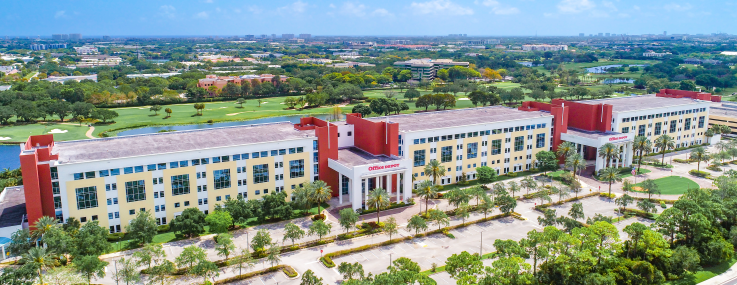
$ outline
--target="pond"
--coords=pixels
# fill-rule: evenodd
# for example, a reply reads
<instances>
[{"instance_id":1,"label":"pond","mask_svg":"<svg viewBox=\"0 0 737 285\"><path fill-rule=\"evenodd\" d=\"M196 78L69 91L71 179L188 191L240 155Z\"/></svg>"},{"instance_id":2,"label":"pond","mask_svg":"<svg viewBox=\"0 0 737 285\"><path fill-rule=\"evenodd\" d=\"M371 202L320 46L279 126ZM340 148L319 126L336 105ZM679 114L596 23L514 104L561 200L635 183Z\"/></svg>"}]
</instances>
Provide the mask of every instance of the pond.
<instances>
[{"instance_id":1,"label":"pond","mask_svg":"<svg viewBox=\"0 0 737 285\"><path fill-rule=\"evenodd\" d=\"M596 67L586 68L586 71L589 73L606 73L606 70L610 68L618 67L622 67L622 65L607 65L603 66L600 66ZM635 66L640 67L644 67L649 65L629 65L629 67Z\"/></svg>"},{"instance_id":2,"label":"pond","mask_svg":"<svg viewBox=\"0 0 737 285\"><path fill-rule=\"evenodd\" d=\"M630 78L609 78L602 81L602 84L617 84L634 83L635 80Z\"/></svg>"},{"instance_id":3,"label":"pond","mask_svg":"<svg viewBox=\"0 0 737 285\"><path fill-rule=\"evenodd\" d=\"M117 136L134 135L156 133L162 131L175 131L190 130L247 125L288 121L294 123L298 123L301 117L306 117L304 116L297 115L293 116L289 116L271 117L259 119L244 121L224 122L220 123L171 126L147 127L123 131L118 133ZM18 145L0 145L0 170L6 168L14 169L20 167L19 157L20 149ZM331 116L327 114L323 114L321 115L314 115L314 117L321 119L326 119Z\"/></svg>"}]
</instances>

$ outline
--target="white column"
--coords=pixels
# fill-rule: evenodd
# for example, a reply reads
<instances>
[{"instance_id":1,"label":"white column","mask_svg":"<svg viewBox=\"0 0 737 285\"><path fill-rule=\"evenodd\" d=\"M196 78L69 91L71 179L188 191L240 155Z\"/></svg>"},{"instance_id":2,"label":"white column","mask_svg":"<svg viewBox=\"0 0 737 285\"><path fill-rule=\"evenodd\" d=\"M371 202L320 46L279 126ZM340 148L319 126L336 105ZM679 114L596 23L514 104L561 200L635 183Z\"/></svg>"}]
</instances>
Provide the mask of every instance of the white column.
<instances>
[{"instance_id":1,"label":"white column","mask_svg":"<svg viewBox=\"0 0 737 285\"><path fill-rule=\"evenodd\" d=\"M605 159L604 159L598 155L599 149L598 147L596 150L597 155L596 156L595 172L596 170L597 172L603 168L604 168L605 163Z\"/></svg>"},{"instance_id":2,"label":"white column","mask_svg":"<svg viewBox=\"0 0 737 285\"><path fill-rule=\"evenodd\" d=\"M370 178L365 178L364 185L365 192L364 193L364 198L365 200L361 202L367 201L368 192L369 192L368 182ZM367 203L363 203L364 207L364 210L368 209L367 208Z\"/></svg>"},{"instance_id":3,"label":"white column","mask_svg":"<svg viewBox=\"0 0 737 285\"><path fill-rule=\"evenodd\" d=\"M405 202L409 201L407 200L412 197L412 185L411 170L407 170L403 173L402 178L404 191L402 199Z\"/></svg>"},{"instance_id":4,"label":"white column","mask_svg":"<svg viewBox=\"0 0 737 285\"><path fill-rule=\"evenodd\" d=\"M631 166L632 164L634 154L633 147L633 142L629 142L628 144L627 142L626 148L627 152L626 163L627 166Z\"/></svg>"},{"instance_id":5,"label":"white column","mask_svg":"<svg viewBox=\"0 0 737 285\"><path fill-rule=\"evenodd\" d=\"M379 176L377 177L376 178L376 187L379 188L385 188L383 184L383 176Z\"/></svg>"},{"instance_id":6,"label":"white column","mask_svg":"<svg viewBox=\"0 0 737 285\"><path fill-rule=\"evenodd\" d=\"M350 196L349 198L351 202L352 206L354 210L360 209L361 205L361 189L362 181L360 177L357 180L351 179L351 186L349 194Z\"/></svg>"},{"instance_id":7,"label":"white column","mask_svg":"<svg viewBox=\"0 0 737 285\"><path fill-rule=\"evenodd\" d=\"M579 154L583 157L584 157L584 146L583 144L579 144L580 148Z\"/></svg>"},{"instance_id":8,"label":"white column","mask_svg":"<svg viewBox=\"0 0 737 285\"><path fill-rule=\"evenodd\" d=\"M339 205L342 205L343 201L342 196L342 186L344 182L345 176L341 175L343 174L338 174L340 175L340 183L339 188L341 188L337 191L339 191ZM350 182L349 184L349 190L350 188Z\"/></svg>"},{"instance_id":9,"label":"white column","mask_svg":"<svg viewBox=\"0 0 737 285\"><path fill-rule=\"evenodd\" d=\"M392 178L392 174L388 174L390 175L387 175L387 191L391 196L392 187L393 189ZM397 196L396 201L398 204L399 200L398 193L397 191Z\"/></svg>"}]
</instances>

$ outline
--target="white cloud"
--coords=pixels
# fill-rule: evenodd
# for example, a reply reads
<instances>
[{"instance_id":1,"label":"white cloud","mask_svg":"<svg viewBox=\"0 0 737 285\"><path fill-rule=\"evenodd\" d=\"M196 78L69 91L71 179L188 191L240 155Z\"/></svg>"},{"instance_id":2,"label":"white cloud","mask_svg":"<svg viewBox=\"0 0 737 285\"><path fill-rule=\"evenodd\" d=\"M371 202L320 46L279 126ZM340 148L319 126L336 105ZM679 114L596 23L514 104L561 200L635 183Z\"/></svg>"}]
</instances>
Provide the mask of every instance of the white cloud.
<instances>
[{"instance_id":1,"label":"white cloud","mask_svg":"<svg viewBox=\"0 0 737 285\"><path fill-rule=\"evenodd\" d=\"M329 15L334 16L339 15L351 17L364 17L368 16L381 17L389 17L394 15L387 10L383 8L377 8L372 11L369 7L359 2L352 2L348 1L350 2L345 2L339 6L332 4L328 6L334 10L326 13Z\"/></svg>"},{"instance_id":2,"label":"white cloud","mask_svg":"<svg viewBox=\"0 0 737 285\"><path fill-rule=\"evenodd\" d=\"M617 7L615 6L613 2L605 1L603 1L602 4L602 6L610 10L611 11L618 11Z\"/></svg>"},{"instance_id":3,"label":"white cloud","mask_svg":"<svg viewBox=\"0 0 737 285\"><path fill-rule=\"evenodd\" d=\"M390 17L394 15L387 10L383 8L376 8L371 14L372 16L383 17Z\"/></svg>"},{"instance_id":4,"label":"white cloud","mask_svg":"<svg viewBox=\"0 0 737 285\"><path fill-rule=\"evenodd\" d=\"M208 19L209 17L209 13L205 11L203 11L201 12L196 14L195 17L195 18L202 19Z\"/></svg>"},{"instance_id":5,"label":"white cloud","mask_svg":"<svg viewBox=\"0 0 737 285\"><path fill-rule=\"evenodd\" d=\"M277 12L286 12L299 13L303 13L306 9L308 5L307 3L303 2L300 0L297 1L292 3L286 6L281 7L277 9Z\"/></svg>"},{"instance_id":6,"label":"white cloud","mask_svg":"<svg viewBox=\"0 0 737 285\"><path fill-rule=\"evenodd\" d=\"M592 2L588 0L562 0L557 6L559 12L564 13L578 13L589 10L597 6Z\"/></svg>"},{"instance_id":7,"label":"white cloud","mask_svg":"<svg viewBox=\"0 0 737 285\"><path fill-rule=\"evenodd\" d=\"M668 11L683 11L690 10L692 7L692 5L688 3L683 4L671 3L664 6L664 9Z\"/></svg>"},{"instance_id":8,"label":"white cloud","mask_svg":"<svg viewBox=\"0 0 737 285\"><path fill-rule=\"evenodd\" d=\"M519 13L519 9L508 5L502 4L495 0L485 0L480 4L492 8L491 13L499 15L506 15L515 14Z\"/></svg>"},{"instance_id":9,"label":"white cloud","mask_svg":"<svg viewBox=\"0 0 737 285\"><path fill-rule=\"evenodd\" d=\"M61 10L56 12L54 18L58 19L61 18L68 18L68 16L64 10Z\"/></svg>"},{"instance_id":10,"label":"white cloud","mask_svg":"<svg viewBox=\"0 0 737 285\"><path fill-rule=\"evenodd\" d=\"M633 9L639 11L640 9L641 8L637 5L635 5L634 4Z\"/></svg>"},{"instance_id":11,"label":"white cloud","mask_svg":"<svg viewBox=\"0 0 737 285\"><path fill-rule=\"evenodd\" d=\"M457 4L451 1L447 0L434 0L426 2L411 2L410 8L417 14L432 14L455 15L470 15L474 14L474 10Z\"/></svg>"},{"instance_id":12,"label":"white cloud","mask_svg":"<svg viewBox=\"0 0 737 285\"><path fill-rule=\"evenodd\" d=\"M164 5L159 8L159 14L167 18L174 19L176 16L176 8L170 5Z\"/></svg>"},{"instance_id":13,"label":"white cloud","mask_svg":"<svg viewBox=\"0 0 737 285\"><path fill-rule=\"evenodd\" d=\"M361 17L365 16L366 13L364 12L366 8L365 4L349 2L344 2L340 7L338 13L343 14L341 15L356 16Z\"/></svg>"},{"instance_id":14,"label":"white cloud","mask_svg":"<svg viewBox=\"0 0 737 285\"><path fill-rule=\"evenodd\" d=\"M254 14L259 14L263 12L263 11L264 10L257 6L251 6L247 8L249 12L253 13Z\"/></svg>"},{"instance_id":15,"label":"white cloud","mask_svg":"<svg viewBox=\"0 0 737 285\"><path fill-rule=\"evenodd\" d=\"M212 3L215 1L213 0L205 0L202 2L207 3Z\"/></svg>"}]
</instances>

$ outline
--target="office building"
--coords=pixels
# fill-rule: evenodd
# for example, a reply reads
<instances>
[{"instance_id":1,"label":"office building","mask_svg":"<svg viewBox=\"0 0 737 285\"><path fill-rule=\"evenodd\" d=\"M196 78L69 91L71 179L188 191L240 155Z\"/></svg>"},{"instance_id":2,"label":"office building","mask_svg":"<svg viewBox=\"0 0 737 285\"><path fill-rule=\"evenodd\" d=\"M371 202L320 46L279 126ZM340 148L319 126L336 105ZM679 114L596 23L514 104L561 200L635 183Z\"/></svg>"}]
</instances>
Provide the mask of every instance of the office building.
<instances>
[{"instance_id":1,"label":"office building","mask_svg":"<svg viewBox=\"0 0 737 285\"><path fill-rule=\"evenodd\" d=\"M287 40L292 39L294 38L294 34L282 34L281 38L282 36L282 40L283 39Z\"/></svg>"},{"instance_id":2,"label":"office building","mask_svg":"<svg viewBox=\"0 0 737 285\"><path fill-rule=\"evenodd\" d=\"M53 34L52 36L52 40L69 40L69 35L67 34Z\"/></svg>"},{"instance_id":3,"label":"office building","mask_svg":"<svg viewBox=\"0 0 737 285\"><path fill-rule=\"evenodd\" d=\"M540 44L537 44L533 45L523 45L522 48L523 51L558 51L567 50L569 46L565 45L556 45Z\"/></svg>"},{"instance_id":4,"label":"office building","mask_svg":"<svg viewBox=\"0 0 737 285\"><path fill-rule=\"evenodd\" d=\"M662 57L667 55L671 55L671 53L670 52L658 53L651 51L649 51L642 54L644 55L642 56L647 57Z\"/></svg>"},{"instance_id":5,"label":"office building","mask_svg":"<svg viewBox=\"0 0 737 285\"><path fill-rule=\"evenodd\" d=\"M104 41L108 41L112 39L111 38L110 36L102 36L102 38Z\"/></svg>"},{"instance_id":6,"label":"office building","mask_svg":"<svg viewBox=\"0 0 737 285\"><path fill-rule=\"evenodd\" d=\"M583 33L579 33L579 37L583 37L586 35Z\"/></svg>"},{"instance_id":7,"label":"office building","mask_svg":"<svg viewBox=\"0 0 737 285\"><path fill-rule=\"evenodd\" d=\"M311 34L299 34L299 38L302 39L309 39L311 38Z\"/></svg>"},{"instance_id":8,"label":"office building","mask_svg":"<svg viewBox=\"0 0 737 285\"><path fill-rule=\"evenodd\" d=\"M245 38L247 40L251 40L255 39L255 36L253 35L245 35L244 39Z\"/></svg>"},{"instance_id":9,"label":"office building","mask_svg":"<svg viewBox=\"0 0 737 285\"><path fill-rule=\"evenodd\" d=\"M69 40L80 40L82 39L82 35L80 34L69 34Z\"/></svg>"},{"instance_id":10,"label":"office building","mask_svg":"<svg viewBox=\"0 0 737 285\"><path fill-rule=\"evenodd\" d=\"M469 67L469 62L455 62L450 59L434 59L424 58L422 59L413 59L406 61L399 61L394 63L395 68L396 67L410 70L412 74L412 79L418 81L423 80L427 80L429 81L434 79L439 69L448 68L455 66Z\"/></svg>"}]
</instances>

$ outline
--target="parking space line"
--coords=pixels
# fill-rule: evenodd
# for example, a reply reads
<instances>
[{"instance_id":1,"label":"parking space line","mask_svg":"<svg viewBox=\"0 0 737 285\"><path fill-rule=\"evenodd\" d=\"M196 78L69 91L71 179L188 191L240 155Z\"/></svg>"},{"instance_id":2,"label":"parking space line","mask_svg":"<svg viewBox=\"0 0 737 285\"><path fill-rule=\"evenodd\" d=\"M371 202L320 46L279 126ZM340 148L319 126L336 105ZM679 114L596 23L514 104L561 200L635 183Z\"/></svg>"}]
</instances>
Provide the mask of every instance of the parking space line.
<instances>
[{"instance_id":1,"label":"parking space line","mask_svg":"<svg viewBox=\"0 0 737 285\"><path fill-rule=\"evenodd\" d=\"M366 258L366 256L365 256L361 253L358 254L360 255L367 261L370 259Z\"/></svg>"},{"instance_id":2,"label":"parking space line","mask_svg":"<svg viewBox=\"0 0 737 285\"><path fill-rule=\"evenodd\" d=\"M261 282L263 285L266 285L264 281L263 281L261 277L258 277L258 278Z\"/></svg>"},{"instance_id":3,"label":"parking space line","mask_svg":"<svg viewBox=\"0 0 737 285\"><path fill-rule=\"evenodd\" d=\"M369 251L369 253L370 253L375 257L378 259L379 257L374 254L373 251Z\"/></svg>"}]
</instances>

